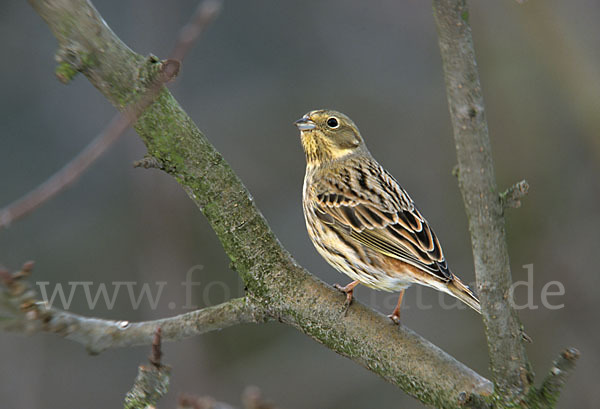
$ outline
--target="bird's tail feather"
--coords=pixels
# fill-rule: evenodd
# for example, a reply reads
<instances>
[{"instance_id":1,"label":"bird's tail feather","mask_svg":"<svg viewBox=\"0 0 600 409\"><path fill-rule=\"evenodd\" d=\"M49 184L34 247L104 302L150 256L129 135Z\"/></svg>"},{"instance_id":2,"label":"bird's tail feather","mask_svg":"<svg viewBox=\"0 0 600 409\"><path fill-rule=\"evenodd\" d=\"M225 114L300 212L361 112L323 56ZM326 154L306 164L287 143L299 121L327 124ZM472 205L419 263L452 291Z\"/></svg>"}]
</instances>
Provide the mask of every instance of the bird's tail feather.
<instances>
[{"instance_id":1,"label":"bird's tail feather","mask_svg":"<svg viewBox=\"0 0 600 409\"><path fill-rule=\"evenodd\" d=\"M473 290L468 286L461 281L458 277L454 276L452 281L448 285L447 287L451 294L452 295L460 300L477 312L481 315L481 308L479 300L477 296Z\"/></svg>"}]
</instances>

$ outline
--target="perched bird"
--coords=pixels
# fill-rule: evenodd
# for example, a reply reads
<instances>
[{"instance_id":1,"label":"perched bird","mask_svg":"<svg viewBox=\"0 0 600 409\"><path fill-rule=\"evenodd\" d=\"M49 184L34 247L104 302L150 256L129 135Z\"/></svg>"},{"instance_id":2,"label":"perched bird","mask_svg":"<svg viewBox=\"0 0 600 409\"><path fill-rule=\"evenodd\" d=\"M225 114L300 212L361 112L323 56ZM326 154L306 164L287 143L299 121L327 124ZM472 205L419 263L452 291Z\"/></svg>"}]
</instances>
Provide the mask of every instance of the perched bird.
<instances>
[{"instance_id":1,"label":"perched bird","mask_svg":"<svg viewBox=\"0 0 600 409\"><path fill-rule=\"evenodd\" d=\"M352 300L353 290L359 283L375 289L400 292L397 305L390 317L395 323L399 322L401 304L405 289L414 283L434 288L457 298L481 314L480 303L474 292L450 271L437 238L425 219L417 209L409 195L398 183L370 154L358 129L349 117L333 110L316 110L308 113L294 123L301 133L301 141L306 157L307 165L303 189L303 208L308 233L318 252L336 269L355 280L343 287L336 284L335 287L345 293L347 306Z\"/></svg>"}]
</instances>

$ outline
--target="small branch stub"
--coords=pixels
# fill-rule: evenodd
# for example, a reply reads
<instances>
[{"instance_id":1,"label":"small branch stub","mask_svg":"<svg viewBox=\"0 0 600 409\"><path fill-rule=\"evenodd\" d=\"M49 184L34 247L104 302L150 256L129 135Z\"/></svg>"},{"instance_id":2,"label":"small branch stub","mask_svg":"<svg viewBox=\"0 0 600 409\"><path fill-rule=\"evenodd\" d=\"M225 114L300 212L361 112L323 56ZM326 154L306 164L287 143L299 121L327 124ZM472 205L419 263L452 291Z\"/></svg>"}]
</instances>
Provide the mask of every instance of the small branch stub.
<instances>
[{"instance_id":1,"label":"small branch stub","mask_svg":"<svg viewBox=\"0 0 600 409\"><path fill-rule=\"evenodd\" d=\"M526 180L522 180L509 188L504 192L500 194L500 198L502 205L502 209L511 208L519 208L521 205L521 201L520 199L527 195L529 190L529 185Z\"/></svg>"},{"instance_id":2,"label":"small branch stub","mask_svg":"<svg viewBox=\"0 0 600 409\"><path fill-rule=\"evenodd\" d=\"M558 358L554 361L549 373L544 380L541 387L538 392L538 395L541 401L549 407L554 407L560 395L561 390L568 378L575 368L580 352L576 349L571 347L563 350Z\"/></svg>"}]
</instances>

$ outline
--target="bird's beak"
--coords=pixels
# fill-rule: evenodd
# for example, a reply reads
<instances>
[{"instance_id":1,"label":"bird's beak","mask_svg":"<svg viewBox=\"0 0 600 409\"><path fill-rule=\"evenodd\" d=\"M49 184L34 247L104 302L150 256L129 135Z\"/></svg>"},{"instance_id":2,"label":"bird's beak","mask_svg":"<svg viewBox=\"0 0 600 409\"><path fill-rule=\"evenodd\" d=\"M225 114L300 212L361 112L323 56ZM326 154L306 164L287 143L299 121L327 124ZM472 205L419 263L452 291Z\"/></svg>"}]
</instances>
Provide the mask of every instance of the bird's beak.
<instances>
[{"instance_id":1,"label":"bird's beak","mask_svg":"<svg viewBox=\"0 0 600 409\"><path fill-rule=\"evenodd\" d=\"M299 130L302 131L310 130L315 129L316 125L314 121L312 121L308 115L309 114L305 114L303 117L296 121L294 123Z\"/></svg>"}]
</instances>

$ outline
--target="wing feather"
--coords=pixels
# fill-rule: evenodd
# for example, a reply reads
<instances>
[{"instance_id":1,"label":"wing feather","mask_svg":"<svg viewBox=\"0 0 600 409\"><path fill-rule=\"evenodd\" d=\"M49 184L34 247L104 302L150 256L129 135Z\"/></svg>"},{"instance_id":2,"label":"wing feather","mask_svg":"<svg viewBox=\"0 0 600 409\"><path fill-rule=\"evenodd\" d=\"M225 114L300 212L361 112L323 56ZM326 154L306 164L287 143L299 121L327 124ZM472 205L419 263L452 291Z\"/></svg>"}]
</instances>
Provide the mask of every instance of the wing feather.
<instances>
[{"instance_id":1,"label":"wing feather","mask_svg":"<svg viewBox=\"0 0 600 409\"><path fill-rule=\"evenodd\" d=\"M313 203L314 210L321 221L338 229L341 233L382 254L410 264L444 281L452 280L452 275L448 268L437 237L424 218L415 207L412 200L391 175L378 165L370 164L366 170L358 163L348 177L343 180L330 180L317 185L316 199Z\"/></svg>"}]
</instances>

